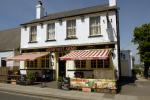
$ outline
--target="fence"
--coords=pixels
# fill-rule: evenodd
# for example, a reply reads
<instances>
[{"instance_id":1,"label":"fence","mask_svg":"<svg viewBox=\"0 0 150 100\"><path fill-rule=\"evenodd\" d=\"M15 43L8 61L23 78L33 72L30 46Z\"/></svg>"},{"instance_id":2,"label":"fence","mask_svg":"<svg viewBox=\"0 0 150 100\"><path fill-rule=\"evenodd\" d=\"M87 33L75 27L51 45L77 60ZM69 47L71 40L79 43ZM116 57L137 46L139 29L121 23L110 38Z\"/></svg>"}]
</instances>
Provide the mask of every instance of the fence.
<instances>
[{"instance_id":1,"label":"fence","mask_svg":"<svg viewBox=\"0 0 150 100\"><path fill-rule=\"evenodd\" d=\"M17 75L18 75L19 67L15 66L13 68L9 67L0 67L0 82L6 82L10 79L14 78L15 79L14 77Z\"/></svg>"},{"instance_id":2,"label":"fence","mask_svg":"<svg viewBox=\"0 0 150 100\"><path fill-rule=\"evenodd\" d=\"M0 82L2 82L7 81L8 77L8 72L9 68L7 67L0 67Z\"/></svg>"}]
</instances>

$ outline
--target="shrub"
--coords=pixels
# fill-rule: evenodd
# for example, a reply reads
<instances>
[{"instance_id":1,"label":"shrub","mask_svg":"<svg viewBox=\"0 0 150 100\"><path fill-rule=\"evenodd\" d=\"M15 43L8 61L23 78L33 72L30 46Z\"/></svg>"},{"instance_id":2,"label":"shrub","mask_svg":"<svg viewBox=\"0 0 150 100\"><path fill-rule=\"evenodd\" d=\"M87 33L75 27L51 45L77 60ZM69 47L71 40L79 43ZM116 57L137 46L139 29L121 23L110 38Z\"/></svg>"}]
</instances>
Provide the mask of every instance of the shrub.
<instances>
[{"instance_id":1,"label":"shrub","mask_svg":"<svg viewBox=\"0 0 150 100\"><path fill-rule=\"evenodd\" d=\"M35 78L35 73L31 72L27 74L27 79L31 81L35 81L36 77Z\"/></svg>"}]
</instances>

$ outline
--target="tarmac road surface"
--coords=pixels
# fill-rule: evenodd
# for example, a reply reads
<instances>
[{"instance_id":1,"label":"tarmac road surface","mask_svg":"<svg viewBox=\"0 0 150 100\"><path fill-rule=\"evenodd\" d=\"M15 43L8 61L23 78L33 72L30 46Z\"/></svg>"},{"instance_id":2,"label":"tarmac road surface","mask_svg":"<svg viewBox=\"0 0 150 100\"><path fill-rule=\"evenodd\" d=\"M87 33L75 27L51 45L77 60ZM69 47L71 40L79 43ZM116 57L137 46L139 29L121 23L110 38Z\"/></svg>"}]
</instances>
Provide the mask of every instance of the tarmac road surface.
<instances>
[{"instance_id":1,"label":"tarmac road surface","mask_svg":"<svg viewBox=\"0 0 150 100\"><path fill-rule=\"evenodd\" d=\"M1 91L0 91L0 100L65 100L63 99L51 98L47 98L36 96L28 95L20 94L16 93L18 94L14 93L7 92Z\"/></svg>"}]
</instances>

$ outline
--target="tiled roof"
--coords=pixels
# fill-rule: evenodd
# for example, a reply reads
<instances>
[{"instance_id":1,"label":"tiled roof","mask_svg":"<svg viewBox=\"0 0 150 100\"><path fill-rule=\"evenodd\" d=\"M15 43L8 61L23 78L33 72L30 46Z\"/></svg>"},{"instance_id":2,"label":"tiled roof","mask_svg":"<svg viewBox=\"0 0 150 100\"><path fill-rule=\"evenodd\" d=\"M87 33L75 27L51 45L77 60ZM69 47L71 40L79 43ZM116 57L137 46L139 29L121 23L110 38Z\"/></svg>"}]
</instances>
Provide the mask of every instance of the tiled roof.
<instances>
[{"instance_id":1,"label":"tiled roof","mask_svg":"<svg viewBox=\"0 0 150 100\"><path fill-rule=\"evenodd\" d=\"M78 9L67 11L57 13L51 14L48 15L43 17L40 19L36 19L26 23L20 25L23 25L35 23L46 21L50 20L54 20L68 17L77 16L87 14L99 12L110 10L117 9L117 7L115 6L111 7L107 4L103 5L99 5L91 7L84 8Z\"/></svg>"},{"instance_id":2,"label":"tiled roof","mask_svg":"<svg viewBox=\"0 0 150 100\"><path fill-rule=\"evenodd\" d=\"M0 51L11 50L19 48L20 46L21 31L21 29L19 28L12 28L14 29L9 29L1 31L0 32Z\"/></svg>"}]
</instances>

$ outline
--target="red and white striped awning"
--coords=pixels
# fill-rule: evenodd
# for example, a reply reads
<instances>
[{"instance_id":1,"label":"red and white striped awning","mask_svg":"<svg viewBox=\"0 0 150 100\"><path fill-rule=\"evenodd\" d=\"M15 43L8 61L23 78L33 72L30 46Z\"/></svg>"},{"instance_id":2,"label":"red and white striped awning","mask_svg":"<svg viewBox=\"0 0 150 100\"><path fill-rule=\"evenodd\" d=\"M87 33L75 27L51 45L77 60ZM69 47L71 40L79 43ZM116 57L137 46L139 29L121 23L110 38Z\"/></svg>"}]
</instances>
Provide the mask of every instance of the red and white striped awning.
<instances>
[{"instance_id":1,"label":"red and white striped awning","mask_svg":"<svg viewBox=\"0 0 150 100\"><path fill-rule=\"evenodd\" d=\"M107 59L108 58L110 53L110 49L93 49L91 50L79 50L73 51L69 53L64 56L60 57L60 60L87 60L102 59Z\"/></svg>"},{"instance_id":2,"label":"red and white striped awning","mask_svg":"<svg viewBox=\"0 0 150 100\"><path fill-rule=\"evenodd\" d=\"M23 54L12 57L7 57L6 60L11 61L32 61L41 57L48 55L50 53L45 52L41 53L37 52L39 53L23 53Z\"/></svg>"}]
</instances>

